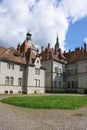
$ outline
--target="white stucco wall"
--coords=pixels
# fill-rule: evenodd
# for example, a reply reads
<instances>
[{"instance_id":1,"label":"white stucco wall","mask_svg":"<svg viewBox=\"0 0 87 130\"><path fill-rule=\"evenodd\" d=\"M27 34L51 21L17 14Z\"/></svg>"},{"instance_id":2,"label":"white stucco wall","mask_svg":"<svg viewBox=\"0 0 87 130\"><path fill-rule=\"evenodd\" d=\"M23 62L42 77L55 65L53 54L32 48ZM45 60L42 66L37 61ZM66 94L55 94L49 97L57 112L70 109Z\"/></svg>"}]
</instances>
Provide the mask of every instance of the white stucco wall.
<instances>
[{"instance_id":1,"label":"white stucco wall","mask_svg":"<svg viewBox=\"0 0 87 130\"><path fill-rule=\"evenodd\" d=\"M63 65L60 63L53 61L53 87L55 87L54 81L55 82L56 80L56 88L63 88L63 74L62 76L63 72ZM61 74L59 74L56 72L55 71L55 67L59 67L57 68L61 70ZM61 86L60 87L59 82L61 82Z\"/></svg>"},{"instance_id":2,"label":"white stucco wall","mask_svg":"<svg viewBox=\"0 0 87 130\"><path fill-rule=\"evenodd\" d=\"M78 73L86 73L87 71L87 61L79 61L77 62L78 68Z\"/></svg>"},{"instance_id":3,"label":"white stucco wall","mask_svg":"<svg viewBox=\"0 0 87 130\"><path fill-rule=\"evenodd\" d=\"M83 60L85 61L77 61L75 64L67 65L67 70L71 70L70 71L73 69L74 71L76 68L77 72L76 74L71 73L70 75L67 75L67 82L70 81L70 82L75 81L77 82L77 86L75 87L77 87L77 91L80 92L84 92L84 88L87 87L87 61Z\"/></svg>"},{"instance_id":4,"label":"white stucco wall","mask_svg":"<svg viewBox=\"0 0 87 130\"><path fill-rule=\"evenodd\" d=\"M87 61L80 61L76 64L78 64L78 86L79 88L83 88L87 87Z\"/></svg>"},{"instance_id":5,"label":"white stucco wall","mask_svg":"<svg viewBox=\"0 0 87 130\"><path fill-rule=\"evenodd\" d=\"M14 69L8 69L7 66L7 62L5 62L1 61L0 64L0 93L5 93L3 92L8 91L9 94L11 90L12 91L14 92L12 93L18 93L20 90L22 93L22 86L18 86L18 78L22 78L23 80L23 71L20 71L19 68L20 65L12 63L14 64ZM13 82L13 86L9 86L5 85L5 82L6 76L11 77L15 78L14 79ZM11 63L10 61L9 63Z\"/></svg>"},{"instance_id":6,"label":"white stucco wall","mask_svg":"<svg viewBox=\"0 0 87 130\"><path fill-rule=\"evenodd\" d=\"M41 66L40 58L38 56L35 61L35 66L29 66L28 69L28 85L27 92L28 94L33 93L44 93L45 91L45 70L44 70L40 68ZM40 82L40 86L36 86L35 81L35 80L39 80ZM39 69L40 73L38 74L36 74L36 70L34 69Z\"/></svg>"},{"instance_id":7,"label":"white stucco wall","mask_svg":"<svg viewBox=\"0 0 87 130\"><path fill-rule=\"evenodd\" d=\"M52 61L50 60L46 61L43 61L42 64L46 69L46 75L45 79L46 85L46 89L47 91L51 91L52 83Z\"/></svg>"}]
</instances>

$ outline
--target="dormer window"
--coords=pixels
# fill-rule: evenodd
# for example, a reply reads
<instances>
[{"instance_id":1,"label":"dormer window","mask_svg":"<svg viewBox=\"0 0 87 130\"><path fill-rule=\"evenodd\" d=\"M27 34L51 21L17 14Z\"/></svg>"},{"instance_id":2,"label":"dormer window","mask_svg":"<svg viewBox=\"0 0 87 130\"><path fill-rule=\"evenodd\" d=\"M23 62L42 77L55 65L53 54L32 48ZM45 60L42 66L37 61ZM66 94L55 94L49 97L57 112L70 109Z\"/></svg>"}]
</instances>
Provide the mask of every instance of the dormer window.
<instances>
[{"instance_id":1,"label":"dormer window","mask_svg":"<svg viewBox=\"0 0 87 130\"><path fill-rule=\"evenodd\" d=\"M39 63L39 60L37 60L37 63Z\"/></svg>"}]
</instances>

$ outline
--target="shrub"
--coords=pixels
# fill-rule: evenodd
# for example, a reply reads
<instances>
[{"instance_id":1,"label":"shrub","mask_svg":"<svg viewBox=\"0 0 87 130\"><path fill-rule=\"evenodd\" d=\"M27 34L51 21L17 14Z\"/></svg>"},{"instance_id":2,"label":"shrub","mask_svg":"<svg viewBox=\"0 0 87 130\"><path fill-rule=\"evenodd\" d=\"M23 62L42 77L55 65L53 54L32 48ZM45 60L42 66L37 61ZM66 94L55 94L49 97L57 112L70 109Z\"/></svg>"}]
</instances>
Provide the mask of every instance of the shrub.
<instances>
[{"instance_id":1,"label":"shrub","mask_svg":"<svg viewBox=\"0 0 87 130\"><path fill-rule=\"evenodd\" d=\"M87 94L87 86L84 90L84 93Z\"/></svg>"}]
</instances>

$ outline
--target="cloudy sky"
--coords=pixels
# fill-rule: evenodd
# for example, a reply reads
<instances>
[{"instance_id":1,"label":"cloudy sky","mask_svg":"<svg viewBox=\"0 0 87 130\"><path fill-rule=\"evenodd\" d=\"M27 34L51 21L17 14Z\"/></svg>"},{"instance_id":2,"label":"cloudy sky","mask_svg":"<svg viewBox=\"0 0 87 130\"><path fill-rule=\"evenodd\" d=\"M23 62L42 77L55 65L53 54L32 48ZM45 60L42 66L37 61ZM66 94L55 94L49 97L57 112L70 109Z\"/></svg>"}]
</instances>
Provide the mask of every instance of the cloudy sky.
<instances>
[{"instance_id":1,"label":"cloudy sky","mask_svg":"<svg viewBox=\"0 0 87 130\"><path fill-rule=\"evenodd\" d=\"M60 45L60 46L63 50L67 50L69 49L73 50L76 47L81 46L79 47L83 46L85 40L86 42L87 40L87 0L0 0L0 45L2 46L11 47L11 46L16 48L16 47L18 43L22 43L25 40L27 31L30 30L32 34L32 39L35 44L39 47L42 46L46 47L49 42L51 45L51 47L53 47L56 41L57 34L58 34Z\"/></svg>"}]
</instances>

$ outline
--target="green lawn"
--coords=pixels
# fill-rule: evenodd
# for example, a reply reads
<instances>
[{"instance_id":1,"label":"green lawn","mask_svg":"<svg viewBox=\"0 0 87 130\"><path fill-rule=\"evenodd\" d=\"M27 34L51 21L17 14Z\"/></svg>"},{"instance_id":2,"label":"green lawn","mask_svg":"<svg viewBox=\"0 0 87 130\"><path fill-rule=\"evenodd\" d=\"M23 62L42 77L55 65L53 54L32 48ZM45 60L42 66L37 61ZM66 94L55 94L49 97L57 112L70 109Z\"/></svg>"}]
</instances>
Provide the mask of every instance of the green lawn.
<instances>
[{"instance_id":1,"label":"green lawn","mask_svg":"<svg viewBox=\"0 0 87 130\"><path fill-rule=\"evenodd\" d=\"M15 96L6 98L0 101L0 102L9 104L21 107L33 108L34 109L77 109L84 106L87 106L87 96L63 96L52 95L48 96Z\"/></svg>"}]
</instances>

